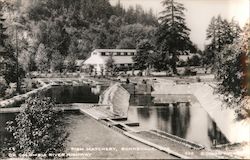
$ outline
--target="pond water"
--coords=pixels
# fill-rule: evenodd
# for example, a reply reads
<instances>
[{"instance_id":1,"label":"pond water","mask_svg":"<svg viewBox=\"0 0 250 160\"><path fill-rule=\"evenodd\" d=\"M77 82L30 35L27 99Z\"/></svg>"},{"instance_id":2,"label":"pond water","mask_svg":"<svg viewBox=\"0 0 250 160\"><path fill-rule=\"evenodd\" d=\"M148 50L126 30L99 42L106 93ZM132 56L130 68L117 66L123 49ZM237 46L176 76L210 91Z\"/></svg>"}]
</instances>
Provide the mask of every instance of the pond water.
<instances>
[{"instance_id":1,"label":"pond water","mask_svg":"<svg viewBox=\"0 0 250 160\"><path fill-rule=\"evenodd\" d=\"M209 148L215 142L218 144L224 144L228 142L214 122L205 111L205 110L200 107L199 104L170 106L166 104L161 103L161 105L155 105L153 100L157 99L157 94L156 96L146 95L137 95L135 96L131 96L130 103L131 107L129 108L128 119L134 121L140 122L140 127L147 129L156 129L164 131L203 145ZM84 86L76 86L54 87L43 94L51 97L58 103L98 103L100 93L108 87L98 86L90 86L86 85ZM4 130L6 121L13 120L16 115L10 114L0 114L0 150L4 140L9 136L5 129ZM86 139L86 137L82 137L82 133L74 129L70 131L71 137L71 141L77 143L79 143L78 139ZM82 117L78 115L74 122L82 122L79 117ZM93 128L95 128L97 124L93 124ZM158 95L159 96L163 97L166 95ZM73 143L69 144L72 145L76 145ZM91 125L87 126L90 127Z\"/></svg>"},{"instance_id":2,"label":"pond water","mask_svg":"<svg viewBox=\"0 0 250 160\"><path fill-rule=\"evenodd\" d=\"M54 102L62 104L77 103L97 103L99 99L99 95L108 87L106 86L97 85L95 86L86 85L82 86L66 86L60 87L62 86L56 86L50 89L43 94L47 97L51 97L56 101Z\"/></svg>"},{"instance_id":3,"label":"pond water","mask_svg":"<svg viewBox=\"0 0 250 160\"><path fill-rule=\"evenodd\" d=\"M216 124L210 117L204 109L197 103L187 104L171 105L167 105L169 104L159 106L154 105L154 99L160 99L157 97L161 97L164 95L156 95L152 96L148 95L137 95L131 99L133 99L131 103L134 107L131 106L129 110L128 117L129 120L139 122L141 128L152 129L157 129L180 137L202 145L209 148L215 143L218 144L224 144L228 143L228 141Z\"/></svg>"}]
</instances>

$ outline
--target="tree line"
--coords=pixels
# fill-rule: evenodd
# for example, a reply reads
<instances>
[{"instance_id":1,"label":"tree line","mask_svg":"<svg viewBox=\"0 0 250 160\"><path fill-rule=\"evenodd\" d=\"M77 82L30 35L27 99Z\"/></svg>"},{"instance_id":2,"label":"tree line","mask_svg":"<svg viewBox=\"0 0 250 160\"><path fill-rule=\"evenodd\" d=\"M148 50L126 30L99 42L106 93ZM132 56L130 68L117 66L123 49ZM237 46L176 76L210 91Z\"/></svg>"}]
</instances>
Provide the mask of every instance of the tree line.
<instances>
[{"instance_id":1,"label":"tree line","mask_svg":"<svg viewBox=\"0 0 250 160\"><path fill-rule=\"evenodd\" d=\"M34 71L61 71L65 69L69 70L74 70L74 64L76 59L84 59L89 56L90 52L95 48L135 48L140 39L151 38L158 23L157 18L153 15L152 10L148 11L144 11L140 5L125 10L119 2L116 6L111 6L108 0L76 0L72 1L62 0L43 0L39 1L30 1L28 6L23 7L22 3L1 2L2 12L4 14L6 26L9 26L5 33L9 36L8 43L16 50L16 38L18 38L19 61L23 70L27 72ZM12 25L14 24L18 24L17 27ZM17 30L17 37L15 35Z\"/></svg>"},{"instance_id":2,"label":"tree line","mask_svg":"<svg viewBox=\"0 0 250 160\"><path fill-rule=\"evenodd\" d=\"M151 57L147 64L159 70L172 71L177 74L176 66L178 61L178 55L190 52L197 52L197 47L193 44L189 38L189 34L190 30L185 23L185 9L183 5L172 0L162 1L166 9L162 12L162 16L158 18L153 14L152 10L144 11L141 6L129 7L127 10L122 7L121 2L114 6L111 6L108 0L76 0L72 2L64 0L42 0L40 1L30 1L25 8L19 0L14 3L2 2L2 10L5 14L6 22L9 27L5 33L9 35L8 42L13 49L20 52L18 59L20 63L21 69L27 73L31 71L52 72L56 71L61 72L64 70L71 71L75 71L75 61L78 59L84 59L88 57L91 51L96 48L114 48L133 49L143 45L144 42L149 42L154 52L150 52ZM137 62L135 56L136 65L137 69L143 69L143 64ZM14 80L7 80L9 82Z\"/></svg>"},{"instance_id":3,"label":"tree line","mask_svg":"<svg viewBox=\"0 0 250 160\"><path fill-rule=\"evenodd\" d=\"M220 15L212 18L207 30L207 38L211 42L205 47L204 54L204 64L210 66L214 71L215 76L218 81L218 85L217 92L223 95L225 101L229 106L236 107L238 111L247 106L242 105L243 100L247 97L247 76L248 72L247 63L249 48L247 47L249 44L249 24L246 24L242 30L239 25L233 18L230 22L220 16Z\"/></svg>"}]
</instances>

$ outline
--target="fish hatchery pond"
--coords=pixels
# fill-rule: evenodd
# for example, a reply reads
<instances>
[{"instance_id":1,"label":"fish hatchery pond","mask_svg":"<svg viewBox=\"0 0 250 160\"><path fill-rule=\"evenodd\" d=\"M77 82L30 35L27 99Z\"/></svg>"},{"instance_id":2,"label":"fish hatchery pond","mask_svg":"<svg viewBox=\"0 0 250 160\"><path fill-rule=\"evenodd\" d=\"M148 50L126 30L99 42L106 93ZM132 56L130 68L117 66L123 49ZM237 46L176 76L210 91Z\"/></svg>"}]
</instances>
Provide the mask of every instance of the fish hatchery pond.
<instances>
[{"instance_id":1,"label":"fish hatchery pond","mask_svg":"<svg viewBox=\"0 0 250 160\"><path fill-rule=\"evenodd\" d=\"M202 145L208 148L212 147L214 143L219 144L226 144L228 141L212 119L203 108L198 105L191 105L191 103L187 104L171 105L162 103L157 105L153 101L158 97L165 97L169 95L131 95L130 100L130 105L128 113L128 120L135 121L140 123L140 129L148 130L155 129L175 135L188 140ZM66 128L70 134L67 142L67 150L73 147L121 147L121 145L129 147L134 146L131 144L142 145L142 144L126 137L126 138L112 130L112 133L107 131L109 128L99 123L95 120L83 114L75 112L69 112L64 114L63 118L65 122ZM97 86L85 85L83 86L57 86L50 89L43 94L46 96L52 97L56 102L61 104L78 103L98 103L100 94L107 88L107 86L95 85ZM0 149L3 143L8 140L9 134L5 129L7 120L8 121L15 119L15 114L3 113L0 116ZM143 158L147 158L152 154L158 152L158 155L167 156L156 150L152 150ZM116 141L112 141L112 134L121 138ZM137 152L134 152L131 158L138 158ZM103 133L107 132L107 134ZM101 155L99 155L102 159Z\"/></svg>"}]
</instances>

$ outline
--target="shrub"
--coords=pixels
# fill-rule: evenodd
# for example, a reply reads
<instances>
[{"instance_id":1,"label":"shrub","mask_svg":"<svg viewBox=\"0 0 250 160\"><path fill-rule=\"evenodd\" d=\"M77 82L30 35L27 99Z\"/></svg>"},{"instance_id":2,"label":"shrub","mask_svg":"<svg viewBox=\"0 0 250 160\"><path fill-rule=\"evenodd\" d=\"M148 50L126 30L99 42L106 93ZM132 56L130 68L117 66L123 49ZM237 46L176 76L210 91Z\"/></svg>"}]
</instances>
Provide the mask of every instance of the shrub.
<instances>
[{"instance_id":1,"label":"shrub","mask_svg":"<svg viewBox=\"0 0 250 160\"><path fill-rule=\"evenodd\" d=\"M0 97L4 97L5 96L5 92L8 87L5 81L6 80L2 80L1 82L0 80Z\"/></svg>"},{"instance_id":2,"label":"shrub","mask_svg":"<svg viewBox=\"0 0 250 160\"><path fill-rule=\"evenodd\" d=\"M46 154L49 158L48 153L58 153L62 152L65 148L64 143L67 137L68 137L68 133L65 132L62 120L61 119L61 112L54 109L55 105L53 101L49 98L42 98L37 97L33 98L29 98L23 106L23 110L16 116L15 121L17 122L7 122L7 129L13 136L13 141L12 146L7 146L13 148L13 152L17 154Z\"/></svg>"},{"instance_id":3,"label":"shrub","mask_svg":"<svg viewBox=\"0 0 250 160\"><path fill-rule=\"evenodd\" d=\"M10 83L8 87L5 92L5 98L10 98L16 95L17 94L16 89L16 83Z\"/></svg>"}]
</instances>

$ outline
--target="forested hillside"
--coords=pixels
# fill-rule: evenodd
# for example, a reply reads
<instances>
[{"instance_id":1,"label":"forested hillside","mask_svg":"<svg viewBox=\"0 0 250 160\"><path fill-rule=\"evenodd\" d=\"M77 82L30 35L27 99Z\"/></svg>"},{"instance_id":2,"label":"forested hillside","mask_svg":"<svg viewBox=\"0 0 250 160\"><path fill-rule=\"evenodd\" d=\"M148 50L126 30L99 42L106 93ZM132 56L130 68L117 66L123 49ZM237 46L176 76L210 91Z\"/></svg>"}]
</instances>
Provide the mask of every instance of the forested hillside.
<instances>
[{"instance_id":1,"label":"forested hillside","mask_svg":"<svg viewBox=\"0 0 250 160\"><path fill-rule=\"evenodd\" d=\"M145 12L141 6L131 7L125 10L119 2L116 6L111 6L108 0L34 0L14 0L10 1L1 2L3 17L6 18L5 24L8 28L6 32L9 36L8 42L12 45L13 49L19 48L19 60L22 67L26 72L37 70L45 71L50 69L53 71L61 70L63 63L67 62L66 66L70 69L76 59L85 59L94 48L136 48L136 45L143 39L152 39L158 24L157 18L153 15L152 11ZM16 45L16 37L18 40L18 45Z\"/></svg>"}]
</instances>

